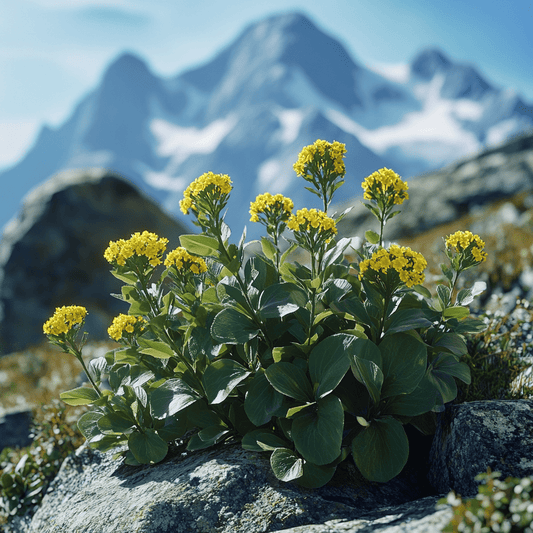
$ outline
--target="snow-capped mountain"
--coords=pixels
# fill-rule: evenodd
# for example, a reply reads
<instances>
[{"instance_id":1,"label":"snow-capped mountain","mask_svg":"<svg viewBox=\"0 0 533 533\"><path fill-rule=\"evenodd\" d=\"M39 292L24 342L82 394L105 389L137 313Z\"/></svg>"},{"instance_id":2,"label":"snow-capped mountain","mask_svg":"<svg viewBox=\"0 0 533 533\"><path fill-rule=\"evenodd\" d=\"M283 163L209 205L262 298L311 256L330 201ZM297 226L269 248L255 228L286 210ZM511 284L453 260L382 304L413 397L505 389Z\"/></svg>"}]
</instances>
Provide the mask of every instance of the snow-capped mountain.
<instances>
[{"instance_id":1,"label":"snow-capped mountain","mask_svg":"<svg viewBox=\"0 0 533 533\"><path fill-rule=\"evenodd\" d=\"M79 102L69 119L55 131L44 127L33 147L17 165L0 174L3 191L0 219L2 225L15 213L24 193L61 169L96 166L110 168L130 179L178 216L183 190L192 180L207 171L229 174L235 183L226 220L238 235L248 220L249 203L261 192L282 193L293 198L297 207L316 205L315 197L304 190L302 181L291 168L301 148L319 138L347 143L347 183L339 192L338 201L361 194L360 180L383 165L392 168L406 178L433 169L533 128L533 108L511 91L500 89L487 82L472 66L457 64L436 49L423 50L399 76L368 69L356 63L340 42L320 31L306 16L296 13L271 17L247 27L239 37L206 64L168 79L157 78L141 58L124 53L107 68L98 87Z\"/></svg>"}]
</instances>

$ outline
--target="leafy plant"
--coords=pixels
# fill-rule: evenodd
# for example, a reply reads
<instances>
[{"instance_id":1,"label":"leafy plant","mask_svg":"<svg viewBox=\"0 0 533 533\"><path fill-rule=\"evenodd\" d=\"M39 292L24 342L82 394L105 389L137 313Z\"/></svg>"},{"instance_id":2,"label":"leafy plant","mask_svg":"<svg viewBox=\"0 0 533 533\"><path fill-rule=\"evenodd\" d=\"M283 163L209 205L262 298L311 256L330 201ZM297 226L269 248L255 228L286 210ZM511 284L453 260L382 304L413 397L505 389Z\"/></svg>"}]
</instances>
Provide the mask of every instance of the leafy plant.
<instances>
[{"instance_id":1,"label":"leafy plant","mask_svg":"<svg viewBox=\"0 0 533 533\"><path fill-rule=\"evenodd\" d=\"M40 412L36 414L33 422L32 433L33 442L29 447L18 449L5 448L0 455L0 516L7 520L16 515L32 515L38 507L50 483L56 475L64 459L82 443L83 439L76 426L75 420L68 416L65 406L55 399L50 405L41 407Z\"/></svg>"},{"instance_id":2,"label":"leafy plant","mask_svg":"<svg viewBox=\"0 0 533 533\"><path fill-rule=\"evenodd\" d=\"M478 490L478 495L474 498L464 500L452 491L446 498L442 498L438 503L448 503L452 505L454 515L448 525L444 528L442 532L485 533L495 532L516 533L533 533L533 484L531 476L521 479L509 477L502 481L497 478L502 477L500 472L492 472L489 467L487 472L476 476L476 480L482 481Z\"/></svg>"},{"instance_id":3,"label":"leafy plant","mask_svg":"<svg viewBox=\"0 0 533 533\"><path fill-rule=\"evenodd\" d=\"M226 442L241 442L245 449L270 453L270 463L277 478L316 488L330 481L338 464L351 455L362 474L370 480L384 482L396 476L405 466L409 451L404 425L409 423L428 435L434 431L435 415L457 396L456 377L468 384L471 374L460 358L466 351L465 334L482 330L485 323L470 317L467 306L480 291L479 286L455 292L458 275L485 260L484 241L468 232L459 232L447 238L445 250L451 265L442 265L444 279L435 299L423 285L426 262L420 253L395 245L383 248L384 223L399 213L393 209L408 198L407 185L396 173L384 167L363 182L368 208L382 221L380 234L368 232L357 263L350 264L344 257L351 239L336 239L337 223L344 216L327 213L335 190L345 181L344 144L319 141L303 149L294 168L311 185L308 189L322 199L324 210L302 209L293 214L293 202L281 195L260 194L251 205L252 220L265 226L267 236L247 244L245 232L237 244L230 243L231 232L222 214L230 197L231 181L227 175L205 173L188 186L181 204L182 212L192 214L201 234L180 236L181 246L166 256L161 274L154 274L162 262L167 240L146 231L110 244L104 255L113 267L112 274L125 283L119 298L129 305L128 314L116 317L108 333L124 346L85 365L81 351L86 336L79 338L87 310L76 306L60 308L43 327L50 340L81 361L92 385L61 393L66 404L91 406L78 423L90 446L106 452L124 444L127 450L119 453L129 465L159 462L167 455L169 443L181 440L188 450L198 450ZM308 264L288 260L297 247L308 254ZM262 253L251 254L252 245L261 247ZM100 387L105 376L110 389Z\"/></svg>"}]
</instances>

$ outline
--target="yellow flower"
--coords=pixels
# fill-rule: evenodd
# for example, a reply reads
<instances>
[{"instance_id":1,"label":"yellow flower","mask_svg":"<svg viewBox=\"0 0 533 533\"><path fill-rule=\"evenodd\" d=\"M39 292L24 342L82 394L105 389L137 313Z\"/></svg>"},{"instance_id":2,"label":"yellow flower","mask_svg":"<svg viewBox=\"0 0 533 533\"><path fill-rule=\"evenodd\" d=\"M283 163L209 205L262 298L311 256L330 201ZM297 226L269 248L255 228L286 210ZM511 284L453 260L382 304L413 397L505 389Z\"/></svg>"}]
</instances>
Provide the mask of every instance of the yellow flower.
<instances>
[{"instance_id":1,"label":"yellow flower","mask_svg":"<svg viewBox=\"0 0 533 533\"><path fill-rule=\"evenodd\" d=\"M332 218L328 217L324 212L313 208L309 210L306 208L297 211L297 213L292 215L287 224L290 229L296 232L310 231L313 229L318 230L319 233L325 233L336 234L337 230L335 222Z\"/></svg>"},{"instance_id":2,"label":"yellow flower","mask_svg":"<svg viewBox=\"0 0 533 533\"><path fill-rule=\"evenodd\" d=\"M309 167L312 163L317 163L318 166L323 168L325 167L339 175L345 175L345 167L343 159L346 152L345 144L335 141L332 143L318 139L314 144L304 147L300 153L297 161L293 166L296 173L301 177L305 177L311 174Z\"/></svg>"},{"instance_id":3,"label":"yellow flower","mask_svg":"<svg viewBox=\"0 0 533 533\"><path fill-rule=\"evenodd\" d=\"M364 200L377 200L381 197L386 197L392 200L392 203L399 205L405 200L409 198L408 191L408 184L401 179L399 175L392 170L384 167L365 178L362 184L364 191Z\"/></svg>"},{"instance_id":4,"label":"yellow flower","mask_svg":"<svg viewBox=\"0 0 533 533\"><path fill-rule=\"evenodd\" d=\"M184 199L180 201L180 209L184 214L188 214L190 208L197 210L196 206L194 205L195 200L199 193L206 190L212 191L218 195L222 194L226 195L230 193L232 189L231 184L231 180L228 175L216 174L209 172L203 174L191 183L184 192Z\"/></svg>"},{"instance_id":5,"label":"yellow flower","mask_svg":"<svg viewBox=\"0 0 533 533\"><path fill-rule=\"evenodd\" d=\"M473 234L469 231L458 231L447 237L445 242L447 250L451 251L454 247L460 255L470 248L470 253L476 262L481 263L487 259L487 253L483 251L484 249L485 243L477 234Z\"/></svg>"},{"instance_id":6,"label":"yellow flower","mask_svg":"<svg viewBox=\"0 0 533 533\"><path fill-rule=\"evenodd\" d=\"M142 331L146 322L145 318L121 314L114 318L112 324L108 329L108 333L111 338L117 341L121 339L125 332L130 334L134 333L136 326L137 326L138 331Z\"/></svg>"},{"instance_id":7,"label":"yellow flower","mask_svg":"<svg viewBox=\"0 0 533 533\"><path fill-rule=\"evenodd\" d=\"M169 239L163 238L160 239L156 234L146 231L142 233L136 232L127 240L121 239L115 242L111 241L108 247L104 253L104 257L109 263L124 266L126 260L134 255L142 256L146 256L152 266L156 266L160 264L162 255L165 250Z\"/></svg>"},{"instance_id":8,"label":"yellow flower","mask_svg":"<svg viewBox=\"0 0 533 533\"><path fill-rule=\"evenodd\" d=\"M190 270L195 274L199 274L207 271L207 266L204 260L200 257L194 256L188 253L186 249L182 247L178 247L178 248L170 252L167 256L163 264L168 268L173 266L178 270L182 270L186 272Z\"/></svg>"},{"instance_id":9,"label":"yellow flower","mask_svg":"<svg viewBox=\"0 0 533 533\"><path fill-rule=\"evenodd\" d=\"M427 263L424 257L420 253L413 251L407 247L402 247L392 244L388 250L382 248L376 251L370 259L363 260L359 265L359 278L362 279L368 270L385 274L390 270L395 270L398 274L400 279L407 287L422 284L425 278L423 271L427 268Z\"/></svg>"},{"instance_id":10,"label":"yellow flower","mask_svg":"<svg viewBox=\"0 0 533 533\"><path fill-rule=\"evenodd\" d=\"M64 306L60 308L56 308L54 315L43 325L43 330L46 335L59 335L68 333L76 324L82 324L87 314L87 311L85 307L77 306Z\"/></svg>"},{"instance_id":11,"label":"yellow flower","mask_svg":"<svg viewBox=\"0 0 533 533\"><path fill-rule=\"evenodd\" d=\"M290 216L294 205L291 199L287 198L280 194L272 195L269 193L265 193L257 196L255 201L250 203L250 212L251 216L250 220L253 222L259 222L259 213L265 213L266 215L280 213L282 218Z\"/></svg>"}]
</instances>

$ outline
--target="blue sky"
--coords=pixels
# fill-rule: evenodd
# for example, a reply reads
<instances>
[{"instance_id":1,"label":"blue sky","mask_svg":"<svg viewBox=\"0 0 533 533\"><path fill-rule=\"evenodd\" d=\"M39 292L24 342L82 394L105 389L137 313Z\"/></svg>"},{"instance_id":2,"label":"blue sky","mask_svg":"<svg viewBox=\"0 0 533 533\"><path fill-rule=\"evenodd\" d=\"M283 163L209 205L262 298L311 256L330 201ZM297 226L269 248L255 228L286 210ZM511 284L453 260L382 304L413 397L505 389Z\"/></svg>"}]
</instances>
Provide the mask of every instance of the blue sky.
<instances>
[{"instance_id":1,"label":"blue sky","mask_svg":"<svg viewBox=\"0 0 533 533\"><path fill-rule=\"evenodd\" d=\"M0 169L13 164L26 152L43 124L55 126L65 120L79 99L97 84L105 68L117 55L126 50L135 52L146 60L157 75L170 76L207 60L239 34L246 25L274 13L298 10L310 16L322 30L338 38L348 49L356 61L367 66L409 62L418 51L428 46L437 45L454 60L473 64L494 84L514 89L533 104L533 1L513 0L506 2L499 0L358 0L270 0L263 5L247 0L1 0L0 13Z\"/></svg>"}]
</instances>

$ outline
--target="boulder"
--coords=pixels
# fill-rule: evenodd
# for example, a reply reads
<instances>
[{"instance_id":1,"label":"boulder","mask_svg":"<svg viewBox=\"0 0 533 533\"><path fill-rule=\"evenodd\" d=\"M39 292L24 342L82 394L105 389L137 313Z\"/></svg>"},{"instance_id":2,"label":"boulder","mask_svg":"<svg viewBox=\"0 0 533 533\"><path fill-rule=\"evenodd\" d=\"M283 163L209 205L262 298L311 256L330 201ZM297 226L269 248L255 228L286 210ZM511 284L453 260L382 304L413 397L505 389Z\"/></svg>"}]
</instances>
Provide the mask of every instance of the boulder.
<instances>
[{"instance_id":1,"label":"boulder","mask_svg":"<svg viewBox=\"0 0 533 533\"><path fill-rule=\"evenodd\" d=\"M33 417L32 409L27 408L17 408L13 409L5 410L0 409L0 451L4 448L8 447L12 448L17 447L22 447L30 445L32 441L30 437L30 428Z\"/></svg>"},{"instance_id":2,"label":"boulder","mask_svg":"<svg viewBox=\"0 0 533 533\"><path fill-rule=\"evenodd\" d=\"M43 341L42 325L53 313L56 307L64 305L82 305L88 308L87 329L93 339L108 339L107 328L115 314L128 311L126 305L113 297L109 293L119 293L122 284L109 273L110 266L102 256L110 241L129 237L134 232L147 230L168 238L170 248L178 245L178 236L186 230L184 226L163 212L161 208L130 182L118 175L101 169L89 169L64 172L53 177L29 193L25 199L20 214L5 227L0 247L0 355L21 350L30 345Z\"/></svg>"},{"instance_id":3,"label":"boulder","mask_svg":"<svg viewBox=\"0 0 533 533\"><path fill-rule=\"evenodd\" d=\"M394 240L422 233L438 225L452 222L467 214L477 214L495 202L524 193L530 193L533 189L533 135L529 134L515 139L507 143L483 152L476 156L458 161L439 170L411 178L403 177L409 184L409 200L400 207L403 214L389 223L384 234L387 240ZM363 237L365 231L371 229L379 231L379 224L375 218L363 205L360 196L335 207L339 213L353 204L353 208L338 225L339 233L344 236L356 236ZM514 210L512 205L508 205L501 213L499 223L515 224L519 222L520 214ZM361 176L354 192L363 194L359 187L365 176ZM496 221L492 218L491 225L495 225Z\"/></svg>"},{"instance_id":4,"label":"boulder","mask_svg":"<svg viewBox=\"0 0 533 533\"><path fill-rule=\"evenodd\" d=\"M430 452L430 467L428 478L438 493L453 490L464 497L473 497L477 492L478 483L474 479L476 475L487 471L488 466L493 471L500 471L503 479L509 476L520 478L533 475L533 400L519 400L505 401L494 400L490 401L480 401L448 406L444 413L440 414L437 429Z\"/></svg>"}]
</instances>

